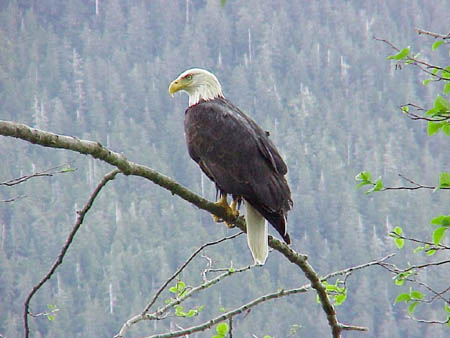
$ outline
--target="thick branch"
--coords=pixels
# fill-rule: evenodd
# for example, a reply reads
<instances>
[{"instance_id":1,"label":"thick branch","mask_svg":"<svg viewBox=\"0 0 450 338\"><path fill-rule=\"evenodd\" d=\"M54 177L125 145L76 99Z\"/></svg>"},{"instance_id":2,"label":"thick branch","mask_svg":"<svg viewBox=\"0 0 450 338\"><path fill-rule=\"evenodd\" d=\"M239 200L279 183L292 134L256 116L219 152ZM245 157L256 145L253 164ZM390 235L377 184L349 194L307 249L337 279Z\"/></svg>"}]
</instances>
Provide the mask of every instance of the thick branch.
<instances>
[{"instance_id":1,"label":"thick branch","mask_svg":"<svg viewBox=\"0 0 450 338\"><path fill-rule=\"evenodd\" d=\"M111 172L105 176L99 184L91 195L88 201L82 210L78 212L78 216L76 222L63 247L57 259L50 270L38 284L33 287L30 293L27 297L24 304L24 311L23 316L25 331L25 338L29 337L28 315L31 315L29 308L29 304L32 298L37 291L41 288L43 284L49 280L57 268L63 261L63 259L73 240L78 230L81 226L84 220L85 216L91 207L95 199L98 195L101 190L109 181L114 179L115 177L120 171L116 169Z\"/></svg>"},{"instance_id":2,"label":"thick branch","mask_svg":"<svg viewBox=\"0 0 450 338\"><path fill-rule=\"evenodd\" d=\"M236 224L241 230L246 231L244 218L232 219L228 216L223 208L214 204L192 192L168 177L157 172L148 167L129 161L123 155L112 151L104 147L100 143L86 140L81 140L74 137L55 134L32 128L25 125L7 121L0 121L0 135L8 136L22 139L31 143L47 147L66 149L89 155L115 166L125 174L144 177L177 195L187 201L202 209L214 214L228 222ZM307 257L299 254L285 244L269 235L269 246L281 253L293 263L302 269L305 275L310 281L312 286L317 292L323 309L326 314L334 338L340 337L342 329L336 317L335 310L328 297L325 288L322 284L318 275L307 261Z\"/></svg>"}]
</instances>

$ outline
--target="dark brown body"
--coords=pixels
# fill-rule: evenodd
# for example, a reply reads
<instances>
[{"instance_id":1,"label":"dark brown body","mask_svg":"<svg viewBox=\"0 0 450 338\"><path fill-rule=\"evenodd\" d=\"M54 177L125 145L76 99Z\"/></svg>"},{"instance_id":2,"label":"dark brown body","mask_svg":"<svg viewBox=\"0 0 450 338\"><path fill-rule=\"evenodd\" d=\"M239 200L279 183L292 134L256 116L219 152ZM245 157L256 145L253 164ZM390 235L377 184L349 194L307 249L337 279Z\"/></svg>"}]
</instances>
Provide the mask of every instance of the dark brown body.
<instances>
[{"instance_id":1,"label":"dark brown body","mask_svg":"<svg viewBox=\"0 0 450 338\"><path fill-rule=\"evenodd\" d=\"M290 244L290 239L286 229L286 214L292 206L290 190L285 178L287 167L276 148L266 133L251 119L236 107L223 98L218 98L208 101L201 101L186 110L184 123L186 140L189 153L191 157L211 180L215 182L217 189L223 194L230 194L236 197L241 197L249 203L265 218L269 221L280 234L286 243Z\"/></svg>"}]
</instances>

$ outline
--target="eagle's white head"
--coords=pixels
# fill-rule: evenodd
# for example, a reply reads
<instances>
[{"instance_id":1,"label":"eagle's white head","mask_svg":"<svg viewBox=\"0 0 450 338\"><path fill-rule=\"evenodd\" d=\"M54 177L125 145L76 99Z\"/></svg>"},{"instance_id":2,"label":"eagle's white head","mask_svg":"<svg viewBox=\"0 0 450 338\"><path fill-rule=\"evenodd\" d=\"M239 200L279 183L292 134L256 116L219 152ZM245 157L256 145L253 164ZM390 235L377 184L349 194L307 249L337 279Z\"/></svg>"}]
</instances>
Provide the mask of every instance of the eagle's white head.
<instances>
[{"instance_id":1,"label":"eagle's white head","mask_svg":"<svg viewBox=\"0 0 450 338\"><path fill-rule=\"evenodd\" d=\"M206 101L214 99L218 97L223 97L221 86L215 75L203 69L197 68L193 68L183 72L173 81L171 83L169 87L169 93L172 95L178 91L185 91L189 96L189 107L197 104L201 99Z\"/></svg>"}]
</instances>

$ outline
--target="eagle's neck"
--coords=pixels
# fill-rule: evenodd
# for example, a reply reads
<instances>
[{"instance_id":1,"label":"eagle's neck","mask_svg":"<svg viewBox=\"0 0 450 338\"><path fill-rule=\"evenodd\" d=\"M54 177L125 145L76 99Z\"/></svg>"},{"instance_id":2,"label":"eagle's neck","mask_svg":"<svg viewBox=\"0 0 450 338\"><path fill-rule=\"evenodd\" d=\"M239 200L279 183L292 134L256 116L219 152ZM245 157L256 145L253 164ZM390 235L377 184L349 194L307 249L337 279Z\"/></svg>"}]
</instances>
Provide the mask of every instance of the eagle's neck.
<instances>
[{"instance_id":1,"label":"eagle's neck","mask_svg":"<svg viewBox=\"0 0 450 338\"><path fill-rule=\"evenodd\" d=\"M220 84L215 77L203 76L202 80L194 83L192 87L186 90L189 96L189 106L195 105L202 100L207 101L212 100L219 97L223 97L223 95Z\"/></svg>"}]
</instances>

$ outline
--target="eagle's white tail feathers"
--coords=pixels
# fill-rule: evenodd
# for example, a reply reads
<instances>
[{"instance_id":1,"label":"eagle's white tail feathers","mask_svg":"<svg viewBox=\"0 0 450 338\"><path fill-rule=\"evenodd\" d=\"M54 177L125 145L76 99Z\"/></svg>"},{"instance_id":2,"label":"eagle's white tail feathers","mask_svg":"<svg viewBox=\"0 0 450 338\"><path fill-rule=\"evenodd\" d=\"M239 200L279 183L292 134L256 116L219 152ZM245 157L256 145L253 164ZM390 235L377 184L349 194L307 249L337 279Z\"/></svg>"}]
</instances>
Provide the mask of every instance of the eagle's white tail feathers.
<instances>
[{"instance_id":1,"label":"eagle's white tail feathers","mask_svg":"<svg viewBox=\"0 0 450 338\"><path fill-rule=\"evenodd\" d=\"M246 207L247 238L249 247L254 259L255 263L259 265L264 265L268 255L268 236L267 223L264 217L246 201L244 199Z\"/></svg>"}]
</instances>

